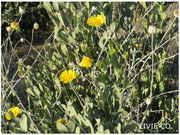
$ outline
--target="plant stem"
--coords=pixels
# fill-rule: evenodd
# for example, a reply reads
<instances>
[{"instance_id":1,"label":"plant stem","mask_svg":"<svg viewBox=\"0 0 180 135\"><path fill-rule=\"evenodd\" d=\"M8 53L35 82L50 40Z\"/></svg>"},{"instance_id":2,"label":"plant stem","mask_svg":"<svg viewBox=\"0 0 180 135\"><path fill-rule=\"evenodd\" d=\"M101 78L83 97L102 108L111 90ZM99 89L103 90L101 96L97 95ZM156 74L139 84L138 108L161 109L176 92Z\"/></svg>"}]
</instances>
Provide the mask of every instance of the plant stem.
<instances>
[{"instance_id":1,"label":"plant stem","mask_svg":"<svg viewBox=\"0 0 180 135\"><path fill-rule=\"evenodd\" d=\"M151 47L152 51L152 74L151 78L152 76L151 83L150 96L151 97L152 97L152 93L153 85L153 72L154 68L153 70L154 59L153 46L153 33L152 35Z\"/></svg>"},{"instance_id":2,"label":"plant stem","mask_svg":"<svg viewBox=\"0 0 180 135\"><path fill-rule=\"evenodd\" d=\"M176 16L166 31L159 44L159 46L164 39L168 32L172 26L176 19Z\"/></svg>"},{"instance_id":3,"label":"plant stem","mask_svg":"<svg viewBox=\"0 0 180 135\"><path fill-rule=\"evenodd\" d=\"M82 108L85 108L83 107L83 103L85 104L84 101L82 99L77 92L73 87L70 81L70 85L77 98L77 97L82 107ZM82 103L82 101L84 102Z\"/></svg>"}]
</instances>

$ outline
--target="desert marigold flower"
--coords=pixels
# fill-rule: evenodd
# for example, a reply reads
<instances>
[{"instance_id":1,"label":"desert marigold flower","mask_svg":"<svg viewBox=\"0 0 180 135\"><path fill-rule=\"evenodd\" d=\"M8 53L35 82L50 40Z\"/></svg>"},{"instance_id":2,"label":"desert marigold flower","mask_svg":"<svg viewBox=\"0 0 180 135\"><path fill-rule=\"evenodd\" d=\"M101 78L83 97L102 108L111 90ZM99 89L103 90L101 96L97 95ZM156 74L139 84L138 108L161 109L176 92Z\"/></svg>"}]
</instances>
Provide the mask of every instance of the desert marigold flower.
<instances>
[{"instance_id":1,"label":"desert marigold flower","mask_svg":"<svg viewBox=\"0 0 180 135\"><path fill-rule=\"evenodd\" d=\"M56 125L58 123L62 123L64 125L67 123L65 119L60 119L56 121Z\"/></svg>"},{"instance_id":2,"label":"desert marigold flower","mask_svg":"<svg viewBox=\"0 0 180 135\"><path fill-rule=\"evenodd\" d=\"M98 15L95 17L91 16L87 21L87 24L91 26L98 27L96 26L100 26L104 24L104 19L106 18L102 15Z\"/></svg>"},{"instance_id":3,"label":"desert marigold flower","mask_svg":"<svg viewBox=\"0 0 180 135\"><path fill-rule=\"evenodd\" d=\"M6 26L6 31L9 32L13 29L9 26L7 28Z\"/></svg>"},{"instance_id":4,"label":"desert marigold flower","mask_svg":"<svg viewBox=\"0 0 180 135\"><path fill-rule=\"evenodd\" d=\"M139 45L136 43L135 45L137 49Z\"/></svg>"},{"instance_id":5,"label":"desert marigold flower","mask_svg":"<svg viewBox=\"0 0 180 135\"><path fill-rule=\"evenodd\" d=\"M140 19L138 18L136 18L137 23Z\"/></svg>"},{"instance_id":6,"label":"desert marigold flower","mask_svg":"<svg viewBox=\"0 0 180 135\"><path fill-rule=\"evenodd\" d=\"M63 71L59 77L61 79L59 80L65 83L67 83L71 81L76 78L77 75L76 72L70 69L71 70L66 71L68 70Z\"/></svg>"},{"instance_id":7,"label":"desert marigold flower","mask_svg":"<svg viewBox=\"0 0 180 135\"><path fill-rule=\"evenodd\" d=\"M10 112L10 110L13 114L15 118L20 112L20 111L19 107L14 107L7 110L9 111L5 113L5 117L7 120L11 120Z\"/></svg>"},{"instance_id":8,"label":"desert marigold flower","mask_svg":"<svg viewBox=\"0 0 180 135\"><path fill-rule=\"evenodd\" d=\"M84 67L88 68L91 67L94 60L88 57L84 57L79 65L83 67Z\"/></svg>"},{"instance_id":9,"label":"desert marigold flower","mask_svg":"<svg viewBox=\"0 0 180 135\"><path fill-rule=\"evenodd\" d=\"M12 22L11 25L12 28L16 30L20 29L19 28L19 23L17 22Z\"/></svg>"}]
</instances>

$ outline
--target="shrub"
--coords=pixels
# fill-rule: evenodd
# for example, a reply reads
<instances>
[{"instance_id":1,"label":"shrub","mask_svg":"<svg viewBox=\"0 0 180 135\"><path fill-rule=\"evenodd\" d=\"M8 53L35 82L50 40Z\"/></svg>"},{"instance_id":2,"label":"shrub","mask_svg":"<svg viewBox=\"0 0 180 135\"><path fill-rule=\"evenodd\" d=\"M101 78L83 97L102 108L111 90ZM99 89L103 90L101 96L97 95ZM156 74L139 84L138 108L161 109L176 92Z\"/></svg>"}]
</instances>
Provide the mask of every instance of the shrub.
<instances>
[{"instance_id":1,"label":"shrub","mask_svg":"<svg viewBox=\"0 0 180 135\"><path fill-rule=\"evenodd\" d=\"M152 3L138 2L134 3L116 2L46 2L42 3L54 25L54 31L45 42L41 50L37 51L37 55L31 65L26 65L22 62L19 62L19 73L25 78L27 97L29 101L26 109L19 99L22 111L21 116L17 117L10 122L8 130L13 133L78 133L168 133L178 133L178 92L177 87L172 88L170 81L177 81L178 65L177 67L178 52L170 56L165 47L170 45L171 41L177 39L178 25L177 15L172 22L168 23L169 19L165 10L171 4L167 3L151 2ZM151 130L141 127L145 123L157 123L158 128ZM173 128L169 128L163 129L158 126L168 122ZM13 105L8 102L8 106ZM6 124L6 119L2 121Z\"/></svg>"}]
</instances>

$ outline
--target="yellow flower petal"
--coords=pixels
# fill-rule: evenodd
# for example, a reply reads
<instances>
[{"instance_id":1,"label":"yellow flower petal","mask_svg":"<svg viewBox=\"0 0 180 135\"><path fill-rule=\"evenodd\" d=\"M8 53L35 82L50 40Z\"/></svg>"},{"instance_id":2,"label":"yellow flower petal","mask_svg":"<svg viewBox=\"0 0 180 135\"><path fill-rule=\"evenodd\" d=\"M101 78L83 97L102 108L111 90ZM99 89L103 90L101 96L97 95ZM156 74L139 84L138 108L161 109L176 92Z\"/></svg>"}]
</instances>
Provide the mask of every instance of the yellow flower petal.
<instances>
[{"instance_id":1,"label":"yellow flower petal","mask_svg":"<svg viewBox=\"0 0 180 135\"><path fill-rule=\"evenodd\" d=\"M61 79L59 80L65 83L67 83L71 81L76 78L77 75L76 72L70 69L71 70L66 71L68 70L63 71L60 76L59 78Z\"/></svg>"},{"instance_id":2,"label":"yellow flower petal","mask_svg":"<svg viewBox=\"0 0 180 135\"><path fill-rule=\"evenodd\" d=\"M94 60L88 57L84 57L86 58L82 58L84 59L80 62L82 63L79 63L80 66L88 68L91 67Z\"/></svg>"},{"instance_id":3,"label":"yellow flower petal","mask_svg":"<svg viewBox=\"0 0 180 135\"><path fill-rule=\"evenodd\" d=\"M7 110L10 111L13 113L14 117L16 117L20 112L20 111L19 107L13 107ZM8 112L5 114L5 118L8 120L12 119L11 118L10 114Z\"/></svg>"},{"instance_id":4,"label":"yellow flower petal","mask_svg":"<svg viewBox=\"0 0 180 135\"><path fill-rule=\"evenodd\" d=\"M11 120L11 115L10 117L9 113L5 113L5 117L7 120Z\"/></svg>"},{"instance_id":5,"label":"yellow flower petal","mask_svg":"<svg viewBox=\"0 0 180 135\"><path fill-rule=\"evenodd\" d=\"M96 26L100 26L104 24L105 17L102 15L98 15L95 17L91 16L87 21L87 24L91 26L98 27Z\"/></svg>"},{"instance_id":6,"label":"yellow flower petal","mask_svg":"<svg viewBox=\"0 0 180 135\"><path fill-rule=\"evenodd\" d=\"M58 123L62 123L64 126L66 124L66 120L64 119L60 119L56 121L56 125Z\"/></svg>"},{"instance_id":7,"label":"yellow flower petal","mask_svg":"<svg viewBox=\"0 0 180 135\"><path fill-rule=\"evenodd\" d=\"M17 22L12 22L11 25L11 27L15 29L16 30L20 29L19 28L19 23Z\"/></svg>"}]
</instances>

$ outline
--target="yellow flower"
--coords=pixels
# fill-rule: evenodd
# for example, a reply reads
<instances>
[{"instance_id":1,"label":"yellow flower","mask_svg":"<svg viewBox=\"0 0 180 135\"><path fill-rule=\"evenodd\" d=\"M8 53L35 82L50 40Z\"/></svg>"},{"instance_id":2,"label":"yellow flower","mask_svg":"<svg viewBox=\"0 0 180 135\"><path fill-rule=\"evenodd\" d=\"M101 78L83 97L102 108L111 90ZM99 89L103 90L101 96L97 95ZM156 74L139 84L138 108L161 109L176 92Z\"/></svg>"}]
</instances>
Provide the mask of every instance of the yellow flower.
<instances>
[{"instance_id":1,"label":"yellow flower","mask_svg":"<svg viewBox=\"0 0 180 135\"><path fill-rule=\"evenodd\" d=\"M98 15L95 17L91 16L87 21L87 24L91 26L98 27L96 26L100 26L104 24L104 19L106 18L102 15Z\"/></svg>"},{"instance_id":2,"label":"yellow flower","mask_svg":"<svg viewBox=\"0 0 180 135\"><path fill-rule=\"evenodd\" d=\"M19 52L17 48L15 51L17 54Z\"/></svg>"},{"instance_id":3,"label":"yellow flower","mask_svg":"<svg viewBox=\"0 0 180 135\"><path fill-rule=\"evenodd\" d=\"M140 19L138 18L136 18L137 23Z\"/></svg>"},{"instance_id":4,"label":"yellow flower","mask_svg":"<svg viewBox=\"0 0 180 135\"><path fill-rule=\"evenodd\" d=\"M137 49L139 45L136 43L135 45Z\"/></svg>"},{"instance_id":5,"label":"yellow flower","mask_svg":"<svg viewBox=\"0 0 180 135\"><path fill-rule=\"evenodd\" d=\"M19 107L15 107L8 109L8 112L6 112L5 117L7 120L11 120L10 112L10 110L13 114L15 118L20 112L20 111Z\"/></svg>"},{"instance_id":6,"label":"yellow flower","mask_svg":"<svg viewBox=\"0 0 180 135\"><path fill-rule=\"evenodd\" d=\"M92 66L92 64L94 60L88 57L87 57L83 58L83 59L79 65L83 67L86 67L87 69Z\"/></svg>"},{"instance_id":7,"label":"yellow flower","mask_svg":"<svg viewBox=\"0 0 180 135\"><path fill-rule=\"evenodd\" d=\"M16 30L20 29L19 28L19 23L17 22L12 22L11 25L11 27L15 29Z\"/></svg>"},{"instance_id":8,"label":"yellow flower","mask_svg":"<svg viewBox=\"0 0 180 135\"><path fill-rule=\"evenodd\" d=\"M60 119L56 121L56 125L58 123L62 123L64 126L66 124L66 120L64 119Z\"/></svg>"},{"instance_id":9,"label":"yellow flower","mask_svg":"<svg viewBox=\"0 0 180 135\"><path fill-rule=\"evenodd\" d=\"M70 69L71 70L66 71L68 70L63 71L59 77L61 79L59 80L65 83L67 83L71 81L76 78L77 75L76 72Z\"/></svg>"}]
</instances>

